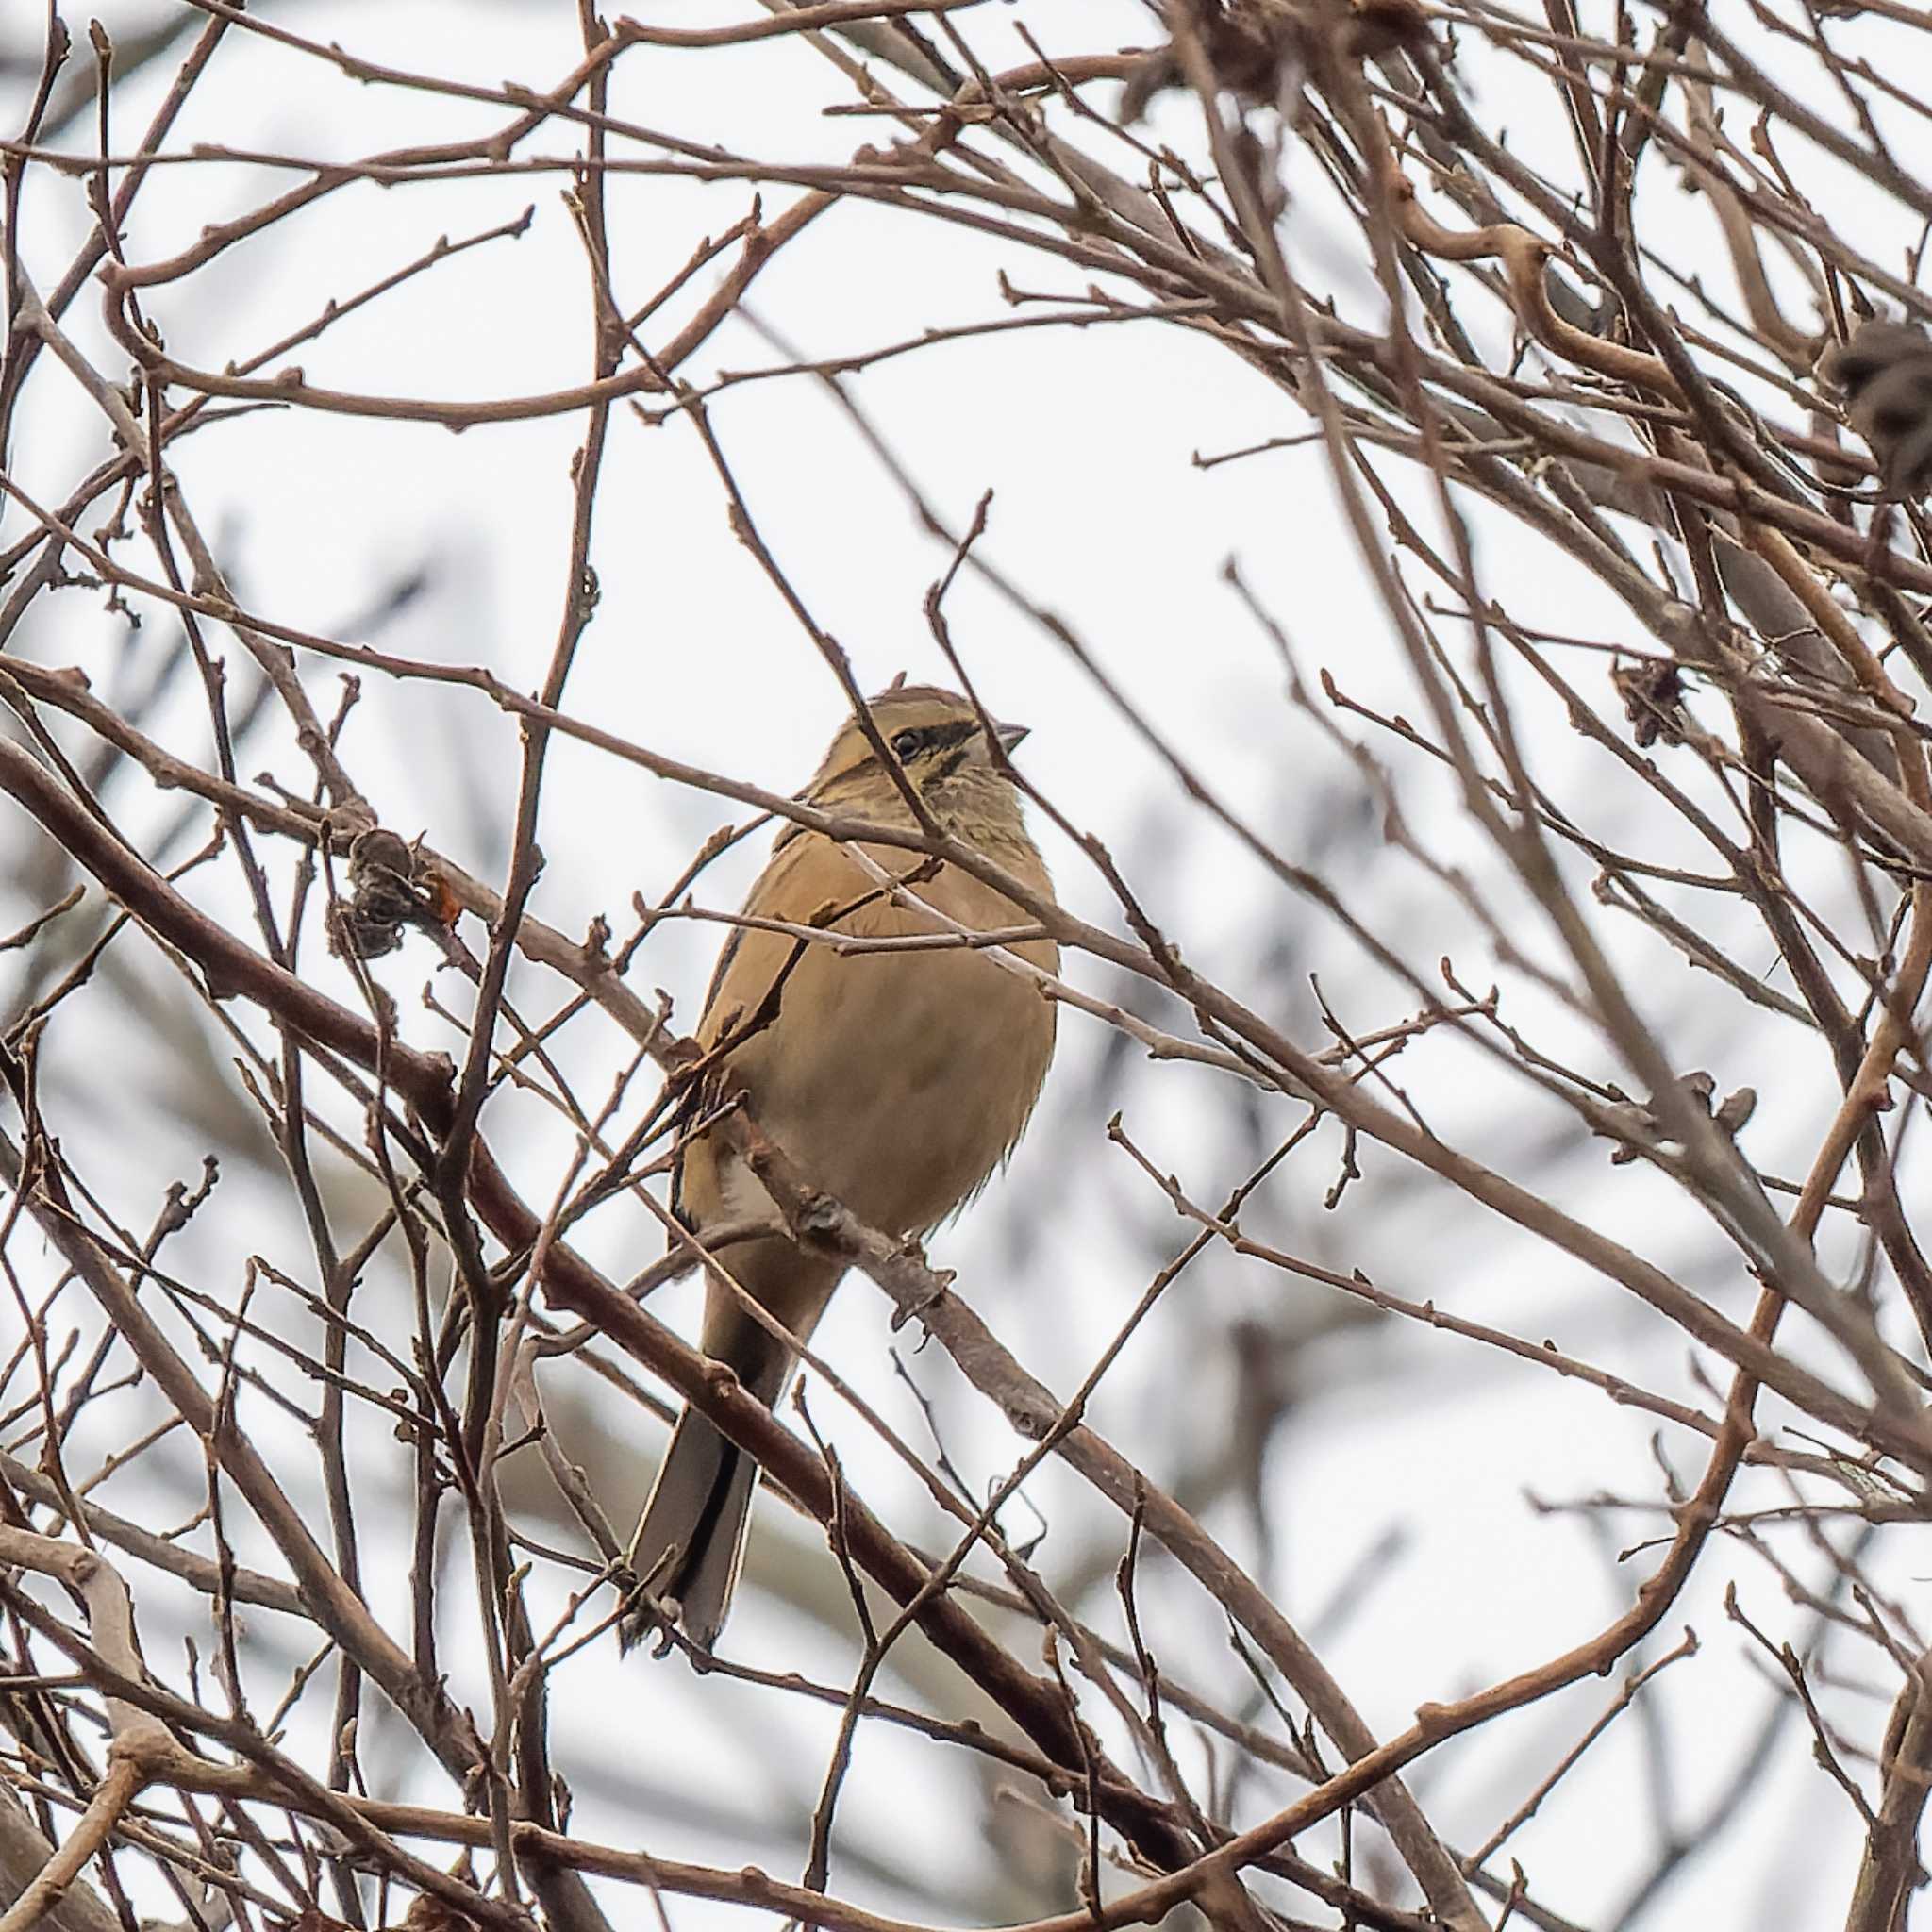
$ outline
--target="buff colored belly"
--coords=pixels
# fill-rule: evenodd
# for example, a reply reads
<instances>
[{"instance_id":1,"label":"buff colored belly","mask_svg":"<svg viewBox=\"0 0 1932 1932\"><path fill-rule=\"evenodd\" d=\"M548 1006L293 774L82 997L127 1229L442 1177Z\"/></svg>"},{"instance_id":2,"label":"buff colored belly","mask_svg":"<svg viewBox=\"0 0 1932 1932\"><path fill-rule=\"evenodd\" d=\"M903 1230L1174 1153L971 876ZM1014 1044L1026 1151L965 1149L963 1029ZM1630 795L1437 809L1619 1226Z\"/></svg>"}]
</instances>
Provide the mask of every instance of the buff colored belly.
<instances>
[{"instance_id":1,"label":"buff colored belly","mask_svg":"<svg viewBox=\"0 0 1932 1932\"><path fill-rule=\"evenodd\" d=\"M765 1052L743 1065L755 1110L766 1129L825 1188L869 1224L892 1232L924 1232L978 1189L1011 1147L1031 1110L1051 1052L1054 1009L1030 985L974 953L841 957L820 948L801 961L784 991L814 1015L819 1049L808 1057Z\"/></svg>"}]
</instances>

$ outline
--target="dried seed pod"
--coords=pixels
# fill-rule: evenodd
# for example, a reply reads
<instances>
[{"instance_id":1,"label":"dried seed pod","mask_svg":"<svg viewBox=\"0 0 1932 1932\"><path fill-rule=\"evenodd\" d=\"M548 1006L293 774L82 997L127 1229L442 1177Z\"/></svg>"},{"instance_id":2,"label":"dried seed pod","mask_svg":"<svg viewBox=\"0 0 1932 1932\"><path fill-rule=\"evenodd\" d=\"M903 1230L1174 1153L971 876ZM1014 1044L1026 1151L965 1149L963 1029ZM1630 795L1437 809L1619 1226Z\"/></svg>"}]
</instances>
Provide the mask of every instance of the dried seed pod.
<instances>
[{"instance_id":1,"label":"dried seed pod","mask_svg":"<svg viewBox=\"0 0 1932 1932\"><path fill-rule=\"evenodd\" d=\"M1844 393L1850 422L1868 441L1879 465L1888 495L1916 497L1932 486L1932 339L1918 327L1875 318L1861 324L1847 342L1830 348L1817 364L1820 377Z\"/></svg>"},{"instance_id":2,"label":"dried seed pod","mask_svg":"<svg viewBox=\"0 0 1932 1932\"><path fill-rule=\"evenodd\" d=\"M460 910L441 873L424 859L418 846L379 826L361 833L351 846L347 869L348 894L330 907L329 928L331 950L341 956L368 959L382 957L400 946L406 926L453 928Z\"/></svg>"},{"instance_id":3,"label":"dried seed pod","mask_svg":"<svg viewBox=\"0 0 1932 1932\"><path fill-rule=\"evenodd\" d=\"M1614 688L1622 698L1639 748L1646 748L1660 738L1668 746L1681 743L1689 720L1684 706L1685 690L1676 665L1649 659L1633 666L1613 666L1610 675Z\"/></svg>"}]
</instances>

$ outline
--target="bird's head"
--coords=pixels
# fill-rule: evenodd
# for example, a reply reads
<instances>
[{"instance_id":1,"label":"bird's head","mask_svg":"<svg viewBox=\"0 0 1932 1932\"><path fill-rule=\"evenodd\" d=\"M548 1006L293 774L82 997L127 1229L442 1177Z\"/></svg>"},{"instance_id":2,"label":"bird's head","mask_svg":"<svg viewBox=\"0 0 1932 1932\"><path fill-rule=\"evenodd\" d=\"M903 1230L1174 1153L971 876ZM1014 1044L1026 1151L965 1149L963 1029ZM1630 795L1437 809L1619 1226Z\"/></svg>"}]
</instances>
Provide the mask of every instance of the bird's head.
<instances>
[{"instance_id":1,"label":"bird's head","mask_svg":"<svg viewBox=\"0 0 1932 1932\"><path fill-rule=\"evenodd\" d=\"M871 698L868 706L879 736L937 824L978 844L1022 835L1020 799L1003 758L1026 736L1026 727L994 723L991 731L967 698L938 687L900 685ZM895 825L912 819L892 775L854 717L841 727L804 796L813 805Z\"/></svg>"}]
</instances>

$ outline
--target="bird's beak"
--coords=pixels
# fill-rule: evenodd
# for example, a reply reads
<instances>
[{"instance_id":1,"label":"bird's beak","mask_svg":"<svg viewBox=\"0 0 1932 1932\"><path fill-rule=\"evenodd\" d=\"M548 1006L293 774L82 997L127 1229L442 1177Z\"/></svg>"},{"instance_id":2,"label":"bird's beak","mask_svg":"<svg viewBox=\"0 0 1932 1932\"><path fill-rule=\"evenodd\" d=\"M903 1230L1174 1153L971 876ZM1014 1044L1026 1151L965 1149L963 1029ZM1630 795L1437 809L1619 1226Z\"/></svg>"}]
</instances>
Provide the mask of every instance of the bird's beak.
<instances>
[{"instance_id":1,"label":"bird's beak","mask_svg":"<svg viewBox=\"0 0 1932 1932\"><path fill-rule=\"evenodd\" d=\"M1006 724L996 724L994 729L1003 750L1010 755L1029 734L1031 728L1024 725Z\"/></svg>"}]
</instances>

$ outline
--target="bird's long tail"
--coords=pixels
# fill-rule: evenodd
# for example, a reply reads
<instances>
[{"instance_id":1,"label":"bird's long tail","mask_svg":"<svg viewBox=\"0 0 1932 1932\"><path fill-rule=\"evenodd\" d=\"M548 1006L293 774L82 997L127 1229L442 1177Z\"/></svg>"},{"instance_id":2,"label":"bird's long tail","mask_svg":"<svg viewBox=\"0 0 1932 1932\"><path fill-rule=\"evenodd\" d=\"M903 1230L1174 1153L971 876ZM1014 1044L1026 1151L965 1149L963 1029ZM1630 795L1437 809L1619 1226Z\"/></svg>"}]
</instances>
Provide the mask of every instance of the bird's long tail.
<instances>
[{"instance_id":1,"label":"bird's long tail","mask_svg":"<svg viewBox=\"0 0 1932 1932\"><path fill-rule=\"evenodd\" d=\"M620 1634L626 1648L658 1630L672 1615L691 1641L708 1650L720 1633L741 1566L759 1469L755 1458L732 1445L703 1414L688 1407L677 1424L633 1542L631 1573L664 1607L661 1615L645 1606L627 1617ZM808 1338L842 1271L836 1259L806 1255L783 1238L762 1238L729 1251L735 1275L755 1299L794 1337ZM702 1342L707 1356L731 1369L747 1394L774 1408L793 1366L793 1351L741 1307L723 1282L708 1283Z\"/></svg>"},{"instance_id":2,"label":"bird's long tail","mask_svg":"<svg viewBox=\"0 0 1932 1932\"><path fill-rule=\"evenodd\" d=\"M721 1630L742 1561L758 1470L755 1461L728 1441L704 1415L688 1407L676 1425L635 1538L631 1565L633 1574L659 1602L677 1604L679 1624L693 1643L708 1650ZM620 1630L625 1649L656 1632L662 1620L647 1606L629 1613Z\"/></svg>"}]
</instances>

